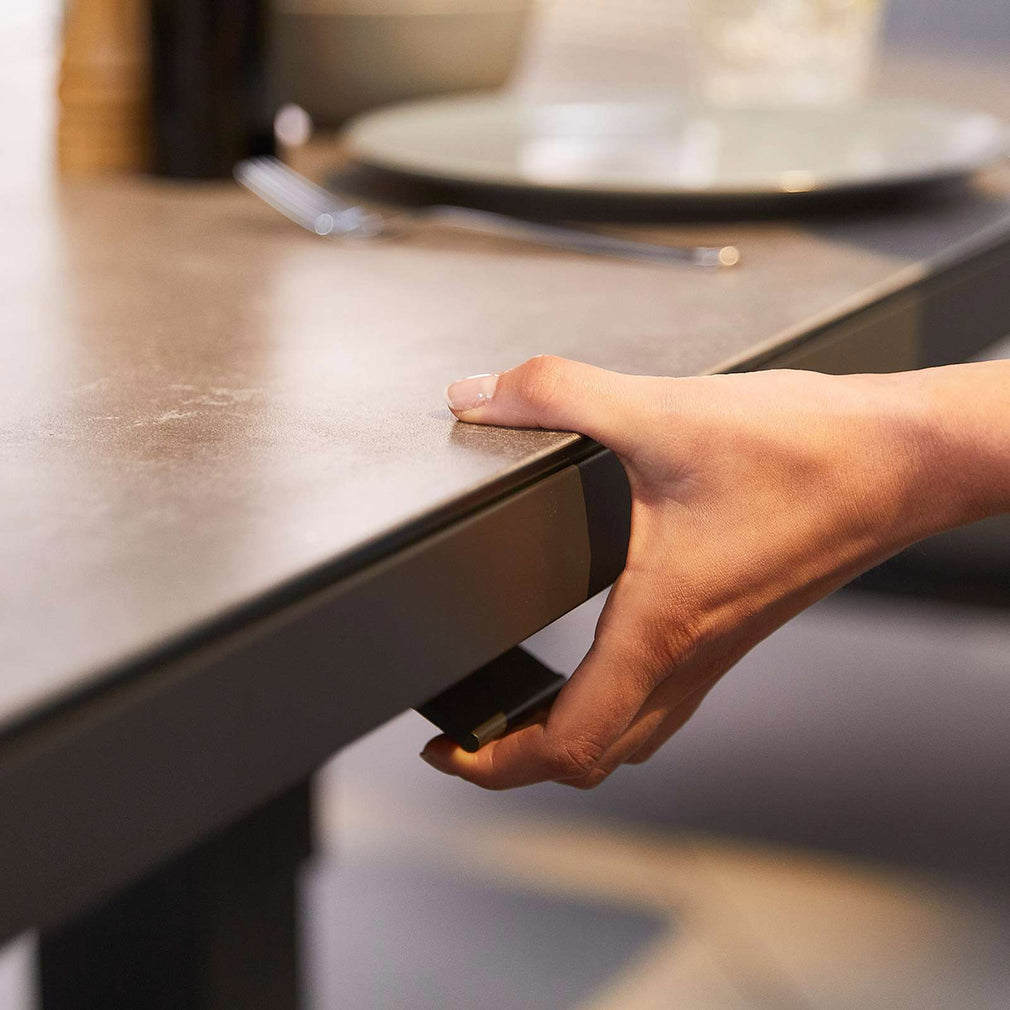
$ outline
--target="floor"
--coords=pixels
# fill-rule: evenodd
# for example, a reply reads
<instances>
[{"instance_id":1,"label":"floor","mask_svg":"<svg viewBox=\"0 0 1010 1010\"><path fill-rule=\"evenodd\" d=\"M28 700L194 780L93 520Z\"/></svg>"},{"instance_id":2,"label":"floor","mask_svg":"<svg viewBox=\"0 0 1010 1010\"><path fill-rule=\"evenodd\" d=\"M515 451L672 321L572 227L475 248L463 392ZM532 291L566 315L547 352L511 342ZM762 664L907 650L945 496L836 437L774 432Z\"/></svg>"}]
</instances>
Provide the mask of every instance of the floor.
<instances>
[{"instance_id":1,"label":"floor","mask_svg":"<svg viewBox=\"0 0 1010 1010\"><path fill-rule=\"evenodd\" d=\"M305 874L311 1010L570 1008L576 1010L913 1007L1003 1010L1010 1005L1010 733L1010 618L1002 611L935 606L855 592L824 602L789 624L738 666L678 738L645 766L625 769L591 794L550 786L494 795L439 776L415 758L430 728L410 712L343 753L319 779L321 857ZM598 600L537 636L531 647L560 669L572 669L589 639ZM0 955L0 1010L30 1010L29 940Z\"/></svg>"},{"instance_id":2,"label":"floor","mask_svg":"<svg viewBox=\"0 0 1010 1010\"><path fill-rule=\"evenodd\" d=\"M761 646L717 689L689 727L648 765L623 770L592 794L551 785L495 795L441 777L413 758L430 732L423 720L409 713L355 746L328 770L323 783L323 838L340 863L324 863L312 882L316 913L314 1008L557 1007L602 1010L708 1008L1010 1008L1010 733L1010 618L1002 611L935 606L854 592L819 604ZM572 669L590 637L598 601L540 634L531 647L559 669ZM361 936L360 925L377 918L387 926ZM511 964L512 983L501 984L502 964ZM545 920L544 897L556 904Z\"/></svg>"}]
</instances>

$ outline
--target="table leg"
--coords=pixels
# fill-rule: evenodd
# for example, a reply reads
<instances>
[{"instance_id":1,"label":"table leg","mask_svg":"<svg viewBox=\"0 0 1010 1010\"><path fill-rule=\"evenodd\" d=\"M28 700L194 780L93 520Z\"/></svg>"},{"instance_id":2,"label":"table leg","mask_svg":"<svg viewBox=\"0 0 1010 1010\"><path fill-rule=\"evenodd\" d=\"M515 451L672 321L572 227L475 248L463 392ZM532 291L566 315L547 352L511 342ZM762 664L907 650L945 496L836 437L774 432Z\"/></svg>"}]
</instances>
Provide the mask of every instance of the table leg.
<instances>
[{"instance_id":1,"label":"table leg","mask_svg":"<svg viewBox=\"0 0 1010 1010\"><path fill-rule=\"evenodd\" d=\"M308 781L276 799L214 837L83 914L42 935L40 945L40 991L43 1010L239 1010L296 1010L299 1000L297 870L311 851L311 813Z\"/></svg>"}]
</instances>

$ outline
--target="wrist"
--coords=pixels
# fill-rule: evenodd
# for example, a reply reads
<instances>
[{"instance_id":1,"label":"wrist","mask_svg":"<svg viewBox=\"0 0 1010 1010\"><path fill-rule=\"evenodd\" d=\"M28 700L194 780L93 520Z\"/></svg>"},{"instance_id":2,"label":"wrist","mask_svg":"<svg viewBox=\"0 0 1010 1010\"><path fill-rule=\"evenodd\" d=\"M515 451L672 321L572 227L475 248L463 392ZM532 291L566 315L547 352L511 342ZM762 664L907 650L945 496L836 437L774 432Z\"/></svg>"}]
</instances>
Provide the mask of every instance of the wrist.
<instances>
[{"instance_id":1,"label":"wrist","mask_svg":"<svg viewBox=\"0 0 1010 1010\"><path fill-rule=\"evenodd\" d=\"M920 492L935 511L936 532L968 523L1010 510L1010 362L990 362L933 368L900 375L915 440Z\"/></svg>"},{"instance_id":2,"label":"wrist","mask_svg":"<svg viewBox=\"0 0 1010 1010\"><path fill-rule=\"evenodd\" d=\"M873 564L919 540L977 518L978 505L958 476L969 448L959 443L946 417L948 406L937 404L935 390L928 388L920 372L839 376L848 394L841 399L843 419L839 426L838 458L845 461L839 476L847 485L846 494L835 488L843 517L841 526L849 530L858 553L860 567Z\"/></svg>"}]
</instances>

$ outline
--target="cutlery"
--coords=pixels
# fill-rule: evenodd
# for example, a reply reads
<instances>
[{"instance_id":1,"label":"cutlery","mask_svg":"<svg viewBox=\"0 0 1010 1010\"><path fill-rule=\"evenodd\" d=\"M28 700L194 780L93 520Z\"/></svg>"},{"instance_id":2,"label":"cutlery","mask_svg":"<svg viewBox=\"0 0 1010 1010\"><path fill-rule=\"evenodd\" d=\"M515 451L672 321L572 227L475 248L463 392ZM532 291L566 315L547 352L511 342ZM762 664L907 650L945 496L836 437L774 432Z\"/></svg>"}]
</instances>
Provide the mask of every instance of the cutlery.
<instances>
[{"instance_id":1,"label":"cutlery","mask_svg":"<svg viewBox=\"0 0 1010 1010\"><path fill-rule=\"evenodd\" d=\"M433 221L472 231L502 234L550 247L567 249L592 255L686 263L706 267L729 267L739 263L740 255L735 246L675 246L624 239L578 228L537 222L489 211L446 205L438 205L409 211L385 212L346 202L332 192L317 185L273 157L258 157L239 162L234 169L235 180L294 223L320 236L369 238L392 232L404 221Z\"/></svg>"}]
</instances>

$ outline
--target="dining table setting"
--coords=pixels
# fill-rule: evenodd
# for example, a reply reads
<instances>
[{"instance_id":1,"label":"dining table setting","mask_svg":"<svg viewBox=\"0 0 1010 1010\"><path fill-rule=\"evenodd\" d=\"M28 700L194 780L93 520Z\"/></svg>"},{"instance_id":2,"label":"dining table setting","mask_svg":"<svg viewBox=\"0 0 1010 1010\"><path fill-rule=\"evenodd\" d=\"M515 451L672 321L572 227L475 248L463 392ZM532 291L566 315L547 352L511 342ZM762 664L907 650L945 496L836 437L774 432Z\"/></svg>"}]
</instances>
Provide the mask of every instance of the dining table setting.
<instances>
[{"instance_id":1,"label":"dining table setting","mask_svg":"<svg viewBox=\"0 0 1010 1010\"><path fill-rule=\"evenodd\" d=\"M60 72L57 48L22 46L0 69L6 148L0 167L0 354L0 942L38 929L42 1006L294 1007L298 1005L296 869L311 851L311 776L332 754L408 708L423 708L613 582L622 569L630 512L627 482L615 456L579 433L467 426L456 422L441 398L447 382L551 353L628 373L687 376L786 366L836 372L901 370L966 360L1010 331L1010 84L1001 58L879 49L879 4L857 3L831 39L803 38L785 70L774 20L744 27L778 54L739 64L730 4L700 3L692 21L644 3L606 23L603 5L445 4L437 32L401 2L380 32L366 5L287 0L272 23L280 93L268 137L258 120L228 151L210 151L207 131L182 142L178 53L149 52L156 116L142 145L90 140L80 122L108 92L86 89L87 54ZM125 129L137 130L134 98L115 106ZM466 731L497 713L493 687ZM166 33L172 4L151 4ZM672 45L693 45L692 59L671 56ZM152 979L173 997L157 1004Z\"/></svg>"}]
</instances>

